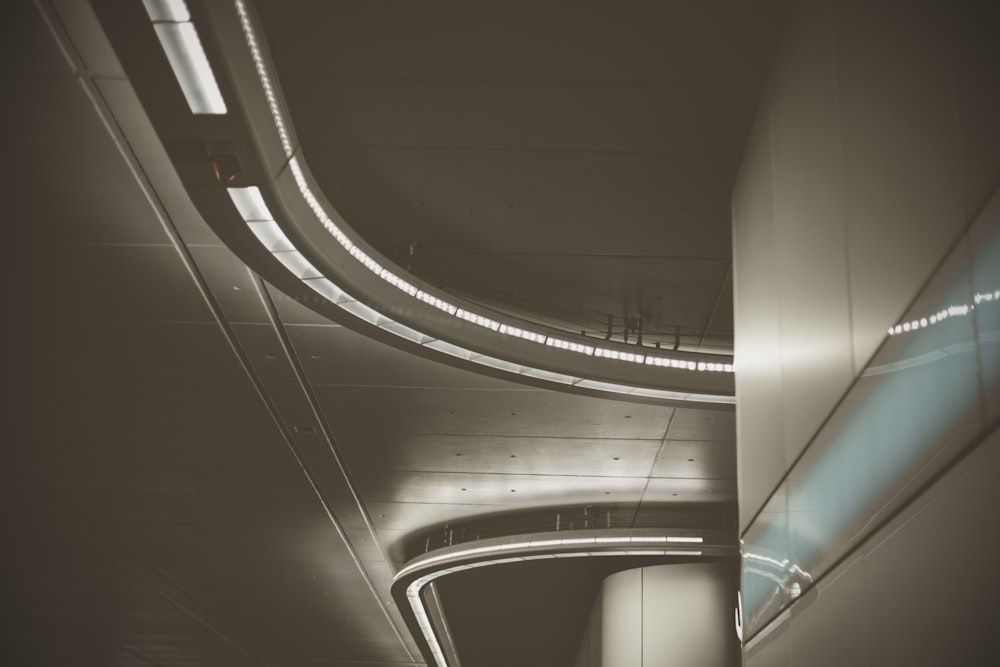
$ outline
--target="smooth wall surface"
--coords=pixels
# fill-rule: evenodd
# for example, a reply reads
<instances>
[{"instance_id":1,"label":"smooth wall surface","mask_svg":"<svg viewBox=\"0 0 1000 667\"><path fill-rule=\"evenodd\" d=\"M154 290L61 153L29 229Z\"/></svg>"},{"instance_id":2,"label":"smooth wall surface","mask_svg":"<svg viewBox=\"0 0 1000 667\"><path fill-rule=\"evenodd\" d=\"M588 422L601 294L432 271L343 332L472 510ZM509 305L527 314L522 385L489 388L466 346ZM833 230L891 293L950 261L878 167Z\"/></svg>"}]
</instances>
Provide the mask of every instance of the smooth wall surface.
<instances>
[{"instance_id":1,"label":"smooth wall surface","mask_svg":"<svg viewBox=\"0 0 1000 667\"><path fill-rule=\"evenodd\" d=\"M655 566L622 571L608 577L603 584L593 606L589 623L582 638L574 667L657 667L665 665L683 665L687 667L722 667L734 664L736 646L733 619L734 602L729 573L724 565L708 563Z\"/></svg>"},{"instance_id":2,"label":"smooth wall surface","mask_svg":"<svg viewBox=\"0 0 1000 667\"><path fill-rule=\"evenodd\" d=\"M1000 17L995 2L844 2L805 0L793 9L744 158L733 196L738 455L741 529L745 529L783 475L884 340L887 328L899 319L1000 181L1000 78L995 74L1000 55L994 31Z\"/></svg>"}]
</instances>

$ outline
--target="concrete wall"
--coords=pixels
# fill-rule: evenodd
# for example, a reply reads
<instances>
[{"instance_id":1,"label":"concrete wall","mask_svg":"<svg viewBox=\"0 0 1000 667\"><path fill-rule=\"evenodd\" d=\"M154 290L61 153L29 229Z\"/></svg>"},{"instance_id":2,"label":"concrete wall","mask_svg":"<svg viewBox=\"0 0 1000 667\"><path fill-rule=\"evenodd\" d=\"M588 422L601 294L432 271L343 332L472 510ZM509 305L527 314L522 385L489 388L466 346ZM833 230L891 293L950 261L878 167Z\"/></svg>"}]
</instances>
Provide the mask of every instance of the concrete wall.
<instances>
[{"instance_id":1,"label":"concrete wall","mask_svg":"<svg viewBox=\"0 0 1000 667\"><path fill-rule=\"evenodd\" d=\"M793 9L745 155L733 196L738 457L741 529L747 524L884 339L887 327L897 321L958 237L1000 183L1000 50L997 46L998 3L974 1L904 2L804 0Z\"/></svg>"},{"instance_id":2,"label":"concrete wall","mask_svg":"<svg viewBox=\"0 0 1000 667\"><path fill-rule=\"evenodd\" d=\"M659 667L665 665L683 665L687 667L723 667L734 664L735 650L733 619L734 604L730 577L724 565L708 563L665 565L627 570L611 575L604 581L593 606L589 623L582 638L574 667Z\"/></svg>"}]
</instances>

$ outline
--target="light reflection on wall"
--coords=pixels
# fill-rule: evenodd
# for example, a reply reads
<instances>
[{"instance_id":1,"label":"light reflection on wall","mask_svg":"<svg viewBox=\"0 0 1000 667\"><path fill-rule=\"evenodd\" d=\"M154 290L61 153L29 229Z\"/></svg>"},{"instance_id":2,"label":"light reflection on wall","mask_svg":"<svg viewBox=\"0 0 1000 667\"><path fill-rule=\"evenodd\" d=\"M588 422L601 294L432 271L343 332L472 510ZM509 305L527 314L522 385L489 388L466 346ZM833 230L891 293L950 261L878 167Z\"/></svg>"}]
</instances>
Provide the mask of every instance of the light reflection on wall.
<instances>
[{"instance_id":1,"label":"light reflection on wall","mask_svg":"<svg viewBox=\"0 0 1000 667\"><path fill-rule=\"evenodd\" d=\"M742 598L746 638L752 638L857 544L876 529L881 518L905 503L906 484L929 477L967 444L972 442L997 416L993 407L1000 379L1000 198L998 194L977 223L960 241L902 321L890 328L885 343L743 535Z\"/></svg>"}]
</instances>

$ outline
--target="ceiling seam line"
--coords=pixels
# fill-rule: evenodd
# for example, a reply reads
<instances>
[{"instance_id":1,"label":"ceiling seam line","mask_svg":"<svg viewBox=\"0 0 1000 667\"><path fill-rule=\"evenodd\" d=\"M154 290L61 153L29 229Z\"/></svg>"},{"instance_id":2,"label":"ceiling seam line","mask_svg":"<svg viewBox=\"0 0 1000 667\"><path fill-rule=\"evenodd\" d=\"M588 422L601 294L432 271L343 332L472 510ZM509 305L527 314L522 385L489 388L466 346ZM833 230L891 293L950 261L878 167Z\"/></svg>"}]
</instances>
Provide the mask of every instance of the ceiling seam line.
<instances>
[{"instance_id":1,"label":"ceiling seam line","mask_svg":"<svg viewBox=\"0 0 1000 667\"><path fill-rule=\"evenodd\" d=\"M501 439L554 440L563 440L576 441L580 440L599 441L655 442L662 442L664 436L637 438L626 438L606 436L569 436L549 435L541 436L537 435L499 434L468 432L457 433L443 432L412 432L411 435L418 436L429 436L437 438L445 437L450 438L480 438L485 437ZM711 442L709 441L689 440L688 442Z\"/></svg>"},{"instance_id":2,"label":"ceiling seam line","mask_svg":"<svg viewBox=\"0 0 1000 667\"><path fill-rule=\"evenodd\" d=\"M55 41L59 45L68 61L75 77L85 94L155 216L177 253L181 262L230 346L239 356L229 331L221 318L221 310L211 293L204 278L196 266L159 195L107 101L94 81L94 77L83 62L66 28L53 9L40 0L36 0L36 5ZM258 664L269 665L267 661L258 657L194 612L161 591L155 593L180 611L219 638ZM101 550L110 558L125 568L120 559L106 550ZM196 605L204 605L191 596ZM245 360L241 360L246 371Z\"/></svg>"},{"instance_id":3,"label":"ceiling seam line","mask_svg":"<svg viewBox=\"0 0 1000 667\"><path fill-rule=\"evenodd\" d=\"M598 154L641 156L672 156L695 157L705 156L716 157L736 157L732 151L691 151L644 149L588 148L551 148L539 146L509 146L463 145L415 144L394 144L351 142L338 142L343 146L381 150L388 150L442 152L497 152L520 153Z\"/></svg>"},{"instance_id":4,"label":"ceiling seam line","mask_svg":"<svg viewBox=\"0 0 1000 667\"><path fill-rule=\"evenodd\" d=\"M648 476L638 475L598 475L576 474L538 473L525 472L521 473L486 471L476 472L469 470L426 470L404 469L391 469L391 472L416 473L433 473L443 475L468 475L472 474L484 476L517 477L573 478L584 479L618 479L627 480L648 479ZM680 479L692 479L690 478L676 478Z\"/></svg>"},{"instance_id":5,"label":"ceiling seam line","mask_svg":"<svg viewBox=\"0 0 1000 667\"><path fill-rule=\"evenodd\" d=\"M397 628L356 552L348 541L346 533L333 514L325 498L313 479L306 463L298 452L276 408L249 362L196 263L175 226L160 197L107 102L85 68L74 61L72 65L77 78L141 190L220 329L223 335L279 431L284 441L347 547L361 575L370 589L379 607L408 657L413 660L414 656ZM51 19L45 16L58 43L62 41ZM194 619L216 634L216 630L194 614ZM234 642L230 642L253 659L258 659Z\"/></svg>"},{"instance_id":6,"label":"ceiling seam line","mask_svg":"<svg viewBox=\"0 0 1000 667\"><path fill-rule=\"evenodd\" d=\"M353 477L348 469L331 428L321 409L296 353L292 342L285 329L275 306L262 279L247 268L267 313L272 327L294 373L299 387L302 391L318 424L330 451L344 480L373 540L378 544L384 560L390 562L377 539L374 524L358 493Z\"/></svg>"},{"instance_id":7,"label":"ceiling seam line","mask_svg":"<svg viewBox=\"0 0 1000 667\"><path fill-rule=\"evenodd\" d=\"M403 469L392 469L391 472L449 475L459 475L466 476L470 475L508 477L558 478L563 479L598 479L602 480L609 479L634 480L644 479L683 480L726 481L736 480L736 477L706 477L702 476L690 477L684 477L665 475L602 475L539 473L515 473L484 471L478 472L471 470L425 470ZM382 500L377 502L392 502Z\"/></svg>"},{"instance_id":8,"label":"ceiling seam line","mask_svg":"<svg viewBox=\"0 0 1000 667\"><path fill-rule=\"evenodd\" d=\"M668 441L667 437L678 410L677 408L673 408L667 421L663 434L660 439L660 444L654 457L650 467L649 472L646 477L646 482L642 491L636 504L631 523L631 527L635 528L639 513L644 499L653 478L653 473L660 454Z\"/></svg>"},{"instance_id":9,"label":"ceiling seam line","mask_svg":"<svg viewBox=\"0 0 1000 667\"><path fill-rule=\"evenodd\" d=\"M365 524L387 567L391 563L376 535L372 520L361 500L356 487L337 447L330 427L319 408L317 400L309 385L287 333L282 326L275 306L262 279L247 266L248 272L276 335L316 421L345 483ZM390 627L411 661L414 656L378 592L358 553L316 482L308 471L308 464L302 459L303 470L361 574ZM301 457L291 438L289 444L297 458Z\"/></svg>"},{"instance_id":10,"label":"ceiling seam line","mask_svg":"<svg viewBox=\"0 0 1000 667\"><path fill-rule=\"evenodd\" d=\"M719 289L705 325L699 338L698 347L700 348L703 346L709 330L714 320L726 286L732 278L732 264L731 259Z\"/></svg>"}]
</instances>

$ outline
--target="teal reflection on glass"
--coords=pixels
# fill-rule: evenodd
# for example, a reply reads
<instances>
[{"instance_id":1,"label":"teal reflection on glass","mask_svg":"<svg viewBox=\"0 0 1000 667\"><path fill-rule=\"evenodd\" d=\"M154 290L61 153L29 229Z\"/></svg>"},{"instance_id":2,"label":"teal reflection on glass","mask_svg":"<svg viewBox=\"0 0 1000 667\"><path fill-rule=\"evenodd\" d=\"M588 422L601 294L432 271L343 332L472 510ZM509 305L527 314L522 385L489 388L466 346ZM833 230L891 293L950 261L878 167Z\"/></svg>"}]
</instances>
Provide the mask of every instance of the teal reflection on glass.
<instances>
[{"instance_id":1,"label":"teal reflection on glass","mask_svg":"<svg viewBox=\"0 0 1000 667\"><path fill-rule=\"evenodd\" d=\"M1000 234L997 230L1000 225L1000 191L993 198L971 231L973 247L973 283L975 314L980 360L980 367L984 392L985 419L990 422L1000 418Z\"/></svg>"},{"instance_id":2,"label":"teal reflection on glass","mask_svg":"<svg viewBox=\"0 0 1000 667\"><path fill-rule=\"evenodd\" d=\"M901 501L893 496L942 448L971 440L981 429L981 401L995 401L1000 372L1000 227L993 215L972 254L967 251L972 233L957 246L902 323L895 328L879 352L743 536L742 591L746 637L751 637L871 530L879 512ZM982 399L980 377L987 396ZM970 253L975 269L969 270Z\"/></svg>"}]
</instances>

